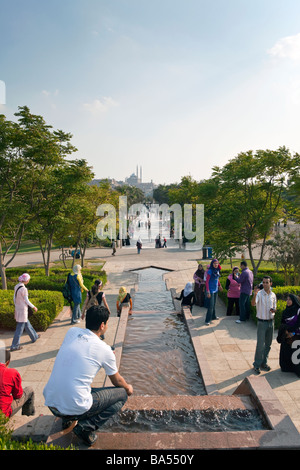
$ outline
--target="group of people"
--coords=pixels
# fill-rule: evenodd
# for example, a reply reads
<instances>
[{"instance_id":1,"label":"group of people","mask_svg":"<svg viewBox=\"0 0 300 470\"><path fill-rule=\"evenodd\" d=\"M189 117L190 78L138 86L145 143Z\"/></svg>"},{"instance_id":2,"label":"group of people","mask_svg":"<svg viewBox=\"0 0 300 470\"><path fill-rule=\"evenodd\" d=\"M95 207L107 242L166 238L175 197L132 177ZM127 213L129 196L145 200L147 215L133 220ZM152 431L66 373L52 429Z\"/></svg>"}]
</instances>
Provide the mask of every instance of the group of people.
<instances>
[{"instance_id":1,"label":"group of people","mask_svg":"<svg viewBox=\"0 0 300 470\"><path fill-rule=\"evenodd\" d=\"M264 275L260 285L253 288L253 272L247 267L247 262L243 260L240 264L241 273L239 267L235 266L227 277L225 286L228 300L226 315L231 316L235 306L235 313L239 317L235 322L239 324L246 322L250 317L250 305L256 306L257 330L257 340L253 366L255 373L260 374L261 370L269 371L268 359L274 335L274 320L277 307L277 299L275 294L272 290L272 277ZM218 259L213 259L206 269L200 263L193 277L194 283L189 282L181 292L180 296L174 298L181 301L181 305L189 307L192 312L193 305L207 308L205 319L205 325L210 325L212 321L218 319L216 315L216 301L219 290L223 290L220 282L221 268ZM277 338L277 342L281 344L279 362L282 371L294 371L300 378L300 360L297 356L293 343L300 340L300 302L296 295L288 294L286 308L282 315L282 319Z\"/></svg>"},{"instance_id":2,"label":"group of people","mask_svg":"<svg viewBox=\"0 0 300 470\"><path fill-rule=\"evenodd\" d=\"M108 346L103 340L108 327L110 312L102 287L102 281L97 279L90 290L85 287L81 272L81 265L76 265L68 276L73 302L72 317L71 324L80 322L79 318L86 321L85 328L78 327L69 329L57 355L51 375L43 391L45 402L54 416L62 418L62 428L66 429L76 422L72 431L89 447L97 440L96 431L113 415L124 406L127 399L133 392L133 387L119 374L113 347ZM24 272L15 288L14 298L15 308L15 317L17 325L11 349L0 350L0 410L9 418L21 410L23 415L31 416L35 414L34 399L34 390L30 387L22 388L22 380L18 370L9 367L12 351L22 348L19 343L24 328L34 343L39 337L28 320L28 305L36 312L37 308L28 300L28 291L26 287L30 280L30 275ZM119 317L123 307L128 306L130 315L132 311L132 298L123 285L119 290L116 305ZM91 384L102 366L112 383L113 387L92 388ZM82 294L83 290L87 292L86 298L81 311Z\"/></svg>"},{"instance_id":3,"label":"group of people","mask_svg":"<svg viewBox=\"0 0 300 470\"><path fill-rule=\"evenodd\" d=\"M97 439L96 431L112 416L123 407L127 399L133 392L133 388L118 371L113 348L107 345L103 340L109 324L110 312L102 287L102 280L96 280L90 291L85 287L81 272L81 268L78 264L69 275L69 280L74 304L72 312L72 324L85 319L85 327L70 328L67 333L56 357L51 375L43 391L45 403L54 416L62 418L62 428L66 429L73 426L72 430L87 446L91 446ZM272 278L264 275L261 287L255 286L251 300L251 304L256 306L257 316L257 342L253 366L255 371L270 370L267 361L274 333L274 318L277 304L276 296L272 290ZM207 307L205 323L208 324L216 318L216 301L218 289L222 289L220 282L221 268L218 259L213 259L205 271L200 263L194 275L195 284L188 282L177 299L192 310L194 304ZM21 409L23 414L30 416L35 414L34 399L34 390L30 387L22 387L22 380L18 371L9 367L11 356L10 350L5 350L4 357L0 355L0 410L9 418ZM289 294L276 341L280 344L280 367L283 372L295 372L300 378L300 359L295 361L293 342L300 339L300 301L295 295ZM25 272L19 279L14 291L15 317L17 325L11 348L11 352L19 348L20 336L25 329L33 342L39 338L28 318L28 307L38 310L29 300L27 286L31 277ZM242 261L240 276L237 267L232 270L226 286L231 293L229 299L238 300L239 323L249 319L248 311L253 279L252 273L247 267L246 261ZM119 317L124 305L129 306L129 313L132 313L132 298L123 285L119 290L116 306ZM91 386L96 375L102 366L114 386L97 388ZM82 291L88 292L81 313ZM233 300L226 313L231 316Z\"/></svg>"}]
</instances>

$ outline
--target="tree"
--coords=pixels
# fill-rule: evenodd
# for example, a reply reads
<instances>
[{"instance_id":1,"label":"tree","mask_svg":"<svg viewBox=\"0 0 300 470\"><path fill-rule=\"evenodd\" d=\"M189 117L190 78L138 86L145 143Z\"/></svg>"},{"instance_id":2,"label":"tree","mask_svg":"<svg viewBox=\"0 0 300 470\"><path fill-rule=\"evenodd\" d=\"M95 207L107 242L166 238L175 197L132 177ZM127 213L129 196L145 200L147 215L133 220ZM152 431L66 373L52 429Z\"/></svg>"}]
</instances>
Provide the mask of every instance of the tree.
<instances>
[{"instance_id":1,"label":"tree","mask_svg":"<svg viewBox=\"0 0 300 470\"><path fill-rule=\"evenodd\" d=\"M285 279L285 285L291 285L291 276L295 277L294 278L294 285L299 285L300 269L300 235L298 231L292 232L283 231L283 233L277 233L274 237L274 239L269 241L268 244L271 249L271 259L278 267L282 267L284 271Z\"/></svg>"},{"instance_id":2,"label":"tree","mask_svg":"<svg viewBox=\"0 0 300 470\"><path fill-rule=\"evenodd\" d=\"M18 250L25 231L36 219L40 202L44 197L44 186L47 179L49 170L63 160L64 157L76 149L70 145L70 135L59 131L52 131L50 126L46 124L43 118L32 114L27 106L19 107L19 112L14 115L18 117L18 122L7 121L4 115L0 115L0 181L1 185L0 206L0 267L2 282L2 288L6 289L6 280L5 269L11 262ZM11 256L10 250L14 246ZM6 256L11 257L6 261Z\"/></svg>"},{"instance_id":3,"label":"tree","mask_svg":"<svg viewBox=\"0 0 300 470\"><path fill-rule=\"evenodd\" d=\"M38 242L42 253L45 270L45 274L49 277L51 251L56 234L61 234L64 230L64 226L69 227L72 221L75 220L81 204L82 196L86 190L88 182L92 179L93 175L85 160L77 160L73 161L64 161L54 167L48 173L47 182L44 182L43 191L43 197L39 201L36 218L29 232L30 238Z\"/></svg>"},{"instance_id":4,"label":"tree","mask_svg":"<svg viewBox=\"0 0 300 470\"><path fill-rule=\"evenodd\" d=\"M208 228L210 243L214 245L227 247L232 253L244 246L248 249L254 273L255 275L266 251L266 243L272 231L275 222L282 217L284 204L282 194L287 185L289 178L296 168L298 163L297 157L292 157L288 149L282 147L275 151L267 150L260 150L255 153L251 151L241 153L235 158L229 161L223 168L214 167L211 180L199 186L200 194L205 201L205 224ZM259 258L257 262L254 257L254 248L259 248ZM207 207L209 211L209 218L207 219Z\"/></svg>"},{"instance_id":5,"label":"tree","mask_svg":"<svg viewBox=\"0 0 300 470\"><path fill-rule=\"evenodd\" d=\"M66 227L70 236L73 241L76 252L79 247L81 256L81 264L83 268L86 249L90 240L95 236L97 225L99 221L99 217L97 215L97 209L100 204L109 203L117 207L119 193L112 190L108 182L103 181L99 186L92 185L94 186L85 185L80 193L80 199L69 200L68 216L69 222Z\"/></svg>"}]
</instances>

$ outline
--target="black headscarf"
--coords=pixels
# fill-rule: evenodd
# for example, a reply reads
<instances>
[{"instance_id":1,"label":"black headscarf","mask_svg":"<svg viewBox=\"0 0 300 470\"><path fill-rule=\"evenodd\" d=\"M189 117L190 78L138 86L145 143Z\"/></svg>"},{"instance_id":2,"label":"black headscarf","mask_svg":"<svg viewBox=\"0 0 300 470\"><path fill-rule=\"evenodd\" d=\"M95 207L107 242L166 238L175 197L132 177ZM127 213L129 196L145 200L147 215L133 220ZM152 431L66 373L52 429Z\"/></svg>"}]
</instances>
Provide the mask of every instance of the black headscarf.
<instances>
[{"instance_id":1,"label":"black headscarf","mask_svg":"<svg viewBox=\"0 0 300 470\"><path fill-rule=\"evenodd\" d=\"M299 323L299 319L298 318L297 324L292 326L288 324L287 319L296 316L300 307L300 302L296 295L292 294L287 295L292 301L292 305L286 307L282 314L281 323L281 324L278 329L278 333L277 340L278 343L282 343L286 341L286 332L289 331L293 331L297 328L299 328L298 323Z\"/></svg>"},{"instance_id":2,"label":"black headscarf","mask_svg":"<svg viewBox=\"0 0 300 470\"><path fill-rule=\"evenodd\" d=\"M205 272L201 264L199 264L198 267L197 272L196 270L195 275L201 278L205 278L204 277ZM200 267L201 265L201 269Z\"/></svg>"},{"instance_id":3,"label":"black headscarf","mask_svg":"<svg viewBox=\"0 0 300 470\"><path fill-rule=\"evenodd\" d=\"M282 322L284 322L284 320L293 316L297 314L297 313L300 308L300 302L297 296L293 294L289 294L288 296L292 301L292 305L286 307L282 314Z\"/></svg>"}]
</instances>

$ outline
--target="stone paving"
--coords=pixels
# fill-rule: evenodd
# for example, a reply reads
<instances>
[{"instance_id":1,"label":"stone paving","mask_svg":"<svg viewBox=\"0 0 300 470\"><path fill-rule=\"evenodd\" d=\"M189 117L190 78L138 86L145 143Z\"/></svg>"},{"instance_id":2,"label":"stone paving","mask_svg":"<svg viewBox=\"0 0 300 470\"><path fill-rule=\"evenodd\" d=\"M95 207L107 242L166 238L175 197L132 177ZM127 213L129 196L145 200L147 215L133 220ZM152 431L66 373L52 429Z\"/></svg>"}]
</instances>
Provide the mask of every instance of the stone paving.
<instances>
[{"instance_id":1,"label":"stone paving","mask_svg":"<svg viewBox=\"0 0 300 470\"><path fill-rule=\"evenodd\" d=\"M106 336L106 343L113 345L119 320L116 313L116 299L120 285L125 285L129 291L137 286L137 274L131 270L152 266L170 270L165 276L167 288L180 292L187 282L192 281L193 274L197 268L197 260L202 256L197 252L181 250L174 247L164 249L144 248L139 256L133 247L118 249L115 257L111 256L111 249L89 249L86 258L95 265L105 263L108 281L104 289L111 312L110 324ZM231 395L244 378L254 373L252 367L256 343L256 326L253 321L242 324L236 324L237 316L227 317L224 304L218 299L217 308L218 319L209 326L204 325L206 308L194 307L192 315L208 362L219 393ZM44 402L42 391L50 375L55 358L66 332L71 327L69 312L65 311L61 314L36 343L32 344L25 333L22 338L23 349L12 353L11 367L16 368L21 374L24 386L30 385L34 388L36 400L36 419L23 417L18 413L15 418L14 425L16 435L47 435L54 419ZM276 341L276 330L269 358L270 371L260 374L265 377L300 433L300 381L296 375L291 373L282 373L279 367L279 345ZM18 255L14 261L15 266L24 266L41 261L38 254L32 255ZM14 332L0 330L0 339L10 346ZM104 374L100 371L93 385L102 386L105 379ZM52 261L58 258L59 252L53 252ZM44 415L42 421L37 419L40 415ZM39 429L34 427L39 420Z\"/></svg>"}]
</instances>

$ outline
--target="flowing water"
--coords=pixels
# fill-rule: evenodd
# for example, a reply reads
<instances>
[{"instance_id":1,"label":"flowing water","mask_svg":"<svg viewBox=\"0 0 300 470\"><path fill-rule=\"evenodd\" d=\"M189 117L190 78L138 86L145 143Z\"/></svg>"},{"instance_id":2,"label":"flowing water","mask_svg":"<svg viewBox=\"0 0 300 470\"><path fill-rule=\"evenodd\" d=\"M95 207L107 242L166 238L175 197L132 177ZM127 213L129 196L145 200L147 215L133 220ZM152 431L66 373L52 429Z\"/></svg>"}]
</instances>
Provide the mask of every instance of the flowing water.
<instances>
[{"instance_id":1,"label":"flowing water","mask_svg":"<svg viewBox=\"0 0 300 470\"><path fill-rule=\"evenodd\" d=\"M170 292L167 292L163 276L166 271L150 268L139 272L139 284L133 300L133 313L128 320L120 367L120 372L125 378L127 382L133 385L135 395L150 396L207 395L188 331L181 315L176 314ZM102 428L102 432L180 432L239 431L265 429L265 424L257 410L163 410L133 410L125 409L109 420Z\"/></svg>"},{"instance_id":2,"label":"flowing water","mask_svg":"<svg viewBox=\"0 0 300 470\"><path fill-rule=\"evenodd\" d=\"M192 345L186 326L181 316L175 313L171 294L167 291L162 276L165 271L150 268L140 272L139 288L134 297L133 308L133 315L129 316L121 360L120 373L125 377L127 382L132 384L136 395L202 395L206 393ZM134 313L136 312L146 311L148 313Z\"/></svg>"}]
</instances>

